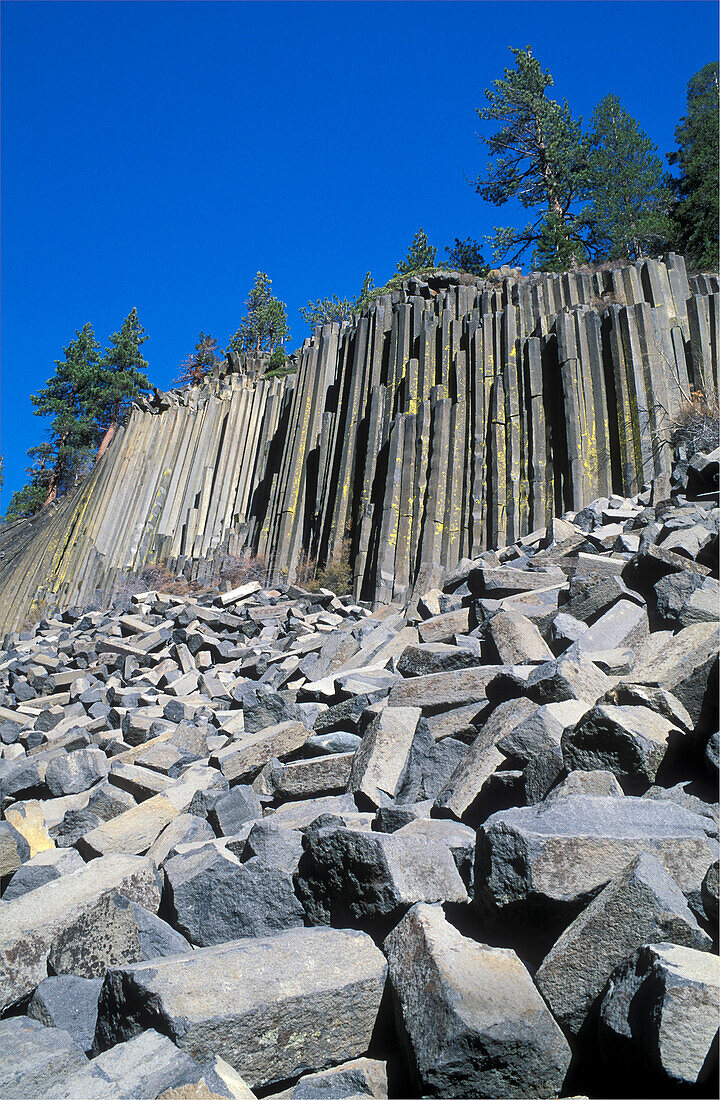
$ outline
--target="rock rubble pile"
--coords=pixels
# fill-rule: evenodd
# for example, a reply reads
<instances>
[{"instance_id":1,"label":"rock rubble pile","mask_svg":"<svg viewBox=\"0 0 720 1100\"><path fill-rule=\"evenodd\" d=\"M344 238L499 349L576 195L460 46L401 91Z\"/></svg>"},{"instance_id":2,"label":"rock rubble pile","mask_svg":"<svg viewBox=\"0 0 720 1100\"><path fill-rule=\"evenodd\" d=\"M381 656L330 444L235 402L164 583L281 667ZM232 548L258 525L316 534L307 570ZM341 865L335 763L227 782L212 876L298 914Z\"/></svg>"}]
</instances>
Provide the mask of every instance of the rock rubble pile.
<instances>
[{"instance_id":1,"label":"rock rubble pile","mask_svg":"<svg viewBox=\"0 0 720 1100\"><path fill-rule=\"evenodd\" d=\"M249 585L196 597L141 592L104 611L70 610L6 639L0 662L0 1090L3 1096L144 1098L543 1097L713 1094L720 973L718 962L718 451L677 467L672 494L658 481L635 498L604 497L507 547L435 572L407 606L372 611L332 592Z\"/></svg>"}]
</instances>

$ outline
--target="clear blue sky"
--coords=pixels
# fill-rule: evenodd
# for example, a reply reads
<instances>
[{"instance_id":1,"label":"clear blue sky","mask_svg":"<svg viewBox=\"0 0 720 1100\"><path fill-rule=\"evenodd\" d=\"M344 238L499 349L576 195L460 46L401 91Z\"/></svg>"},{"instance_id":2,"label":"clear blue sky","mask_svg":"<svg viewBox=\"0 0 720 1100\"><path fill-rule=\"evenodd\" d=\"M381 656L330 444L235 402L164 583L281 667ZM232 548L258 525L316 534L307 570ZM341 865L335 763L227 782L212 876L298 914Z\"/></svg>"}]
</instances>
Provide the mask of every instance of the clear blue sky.
<instances>
[{"instance_id":1,"label":"clear blue sky","mask_svg":"<svg viewBox=\"0 0 720 1100\"><path fill-rule=\"evenodd\" d=\"M76 330L89 320L103 345L134 305L151 338L143 348L154 384L168 388L202 328L224 345L239 323L256 271L269 272L275 293L287 303L294 349L308 333L297 308L318 295L355 296L368 268L378 284L390 277L420 225L443 253L456 236L481 238L514 215L483 203L467 181L484 169L486 157L475 135L484 89L513 61L507 47L529 45L555 78L554 94L586 119L604 94L616 93L664 155L674 147L673 130L684 111L687 80L717 54L717 6L713 0L610 2L257 2L54 2L7 0L2 4L2 437L7 473L0 510L24 481L25 451L43 438L44 420L33 416L29 396L43 386Z\"/></svg>"}]
</instances>

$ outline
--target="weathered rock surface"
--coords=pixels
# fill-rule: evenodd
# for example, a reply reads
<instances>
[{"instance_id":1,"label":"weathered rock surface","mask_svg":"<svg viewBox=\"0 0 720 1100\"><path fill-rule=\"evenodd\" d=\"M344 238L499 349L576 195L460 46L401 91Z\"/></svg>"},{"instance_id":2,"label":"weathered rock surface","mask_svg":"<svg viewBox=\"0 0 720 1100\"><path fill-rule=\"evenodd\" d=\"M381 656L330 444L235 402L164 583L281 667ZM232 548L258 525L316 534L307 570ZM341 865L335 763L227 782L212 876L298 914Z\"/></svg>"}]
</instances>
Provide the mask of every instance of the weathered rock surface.
<instances>
[{"instance_id":1,"label":"weathered rock surface","mask_svg":"<svg viewBox=\"0 0 720 1100\"><path fill-rule=\"evenodd\" d=\"M609 1065L625 1075L628 1085L635 1085L639 1078L648 1086L668 1091L684 1086L705 1085L712 1090L717 1073L718 1006L720 1002L720 962L716 956L671 943L660 942L642 946L613 973L603 1000L600 1013L600 1032Z\"/></svg>"},{"instance_id":2,"label":"weathered rock surface","mask_svg":"<svg viewBox=\"0 0 720 1100\"><path fill-rule=\"evenodd\" d=\"M252 1089L366 1054L385 985L386 965L381 953L365 933L306 927L266 938L246 939L196 951L191 954L109 972L100 997L97 1039L102 1048L124 1041L157 1022L183 1051L201 1062L217 1053L231 1064L242 1065L242 1074ZM285 1040L280 1046L277 1041L279 1028Z\"/></svg>"},{"instance_id":3,"label":"weathered rock surface","mask_svg":"<svg viewBox=\"0 0 720 1100\"><path fill-rule=\"evenodd\" d=\"M54 1026L35 1030L21 1077L60 1096L253 1097L248 1085L280 1097L320 1095L547 1095L561 1088L568 1052L521 962L533 967L550 1009L575 1044L576 1073L564 1087L603 1091L602 1064L594 1045L604 987L652 940L717 951L717 619L711 604L716 590L718 506L710 491L690 499L688 465L679 464L671 484L664 475L632 497L608 496L548 523L541 507L537 530L496 551L463 547L449 572L423 566L425 593L405 576L390 606L374 611L324 590L237 584L235 594L138 592L110 609L54 613L32 630L7 636L0 658L0 986L6 1012L27 1012ZM631 1051L669 1049L676 1025L651 967L626 1014L631 1054L607 1061L622 1079L608 1084L609 1094L647 1092L644 1072L656 1095L706 1087L657 1068L658 1057ZM381 1001L383 961L375 946L400 935L398 985L408 999L399 1015L403 1047ZM97 1058L85 1060L100 981L104 988ZM661 1040L641 1038L642 1027L667 1013ZM421 934L415 916L426 910L435 915ZM313 923L363 930L361 938ZM359 554L375 554L362 535ZM492 486L506 483L492 466Z\"/></svg>"},{"instance_id":4,"label":"weathered rock surface","mask_svg":"<svg viewBox=\"0 0 720 1100\"><path fill-rule=\"evenodd\" d=\"M570 1063L570 1048L518 957L512 951L487 947L463 936L447 922L439 907L420 904L413 907L385 941L389 973L403 1041L421 1095L443 1097L492 1096L545 1096L559 1093Z\"/></svg>"}]
</instances>

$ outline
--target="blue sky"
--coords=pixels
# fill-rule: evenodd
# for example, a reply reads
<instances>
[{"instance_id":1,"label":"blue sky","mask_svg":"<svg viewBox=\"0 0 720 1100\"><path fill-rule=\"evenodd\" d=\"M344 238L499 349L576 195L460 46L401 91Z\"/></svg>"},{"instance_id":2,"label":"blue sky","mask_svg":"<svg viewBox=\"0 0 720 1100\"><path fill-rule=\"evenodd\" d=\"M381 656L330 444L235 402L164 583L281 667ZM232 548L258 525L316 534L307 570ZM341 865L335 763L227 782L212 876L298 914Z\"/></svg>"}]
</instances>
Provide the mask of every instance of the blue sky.
<instances>
[{"instance_id":1,"label":"blue sky","mask_svg":"<svg viewBox=\"0 0 720 1100\"><path fill-rule=\"evenodd\" d=\"M514 213L484 204L468 181L482 171L487 159L476 137L484 89L513 61L507 47L529 45L555 78L554 95L587 119L601 97L614 92L664 154L674 148L673 131L684 110L687 81L717 54L718 15L714 0L514 2L216 2L201 0L55 2L4 0L2 7L2 439L6 476L0 510L24 481L25 451L43 438L44 420L33 416L29 396L43 386L76 330L90 320L102 345L135 305L150 338L143 348L154 384L168 388L202 328L224 345L238 326L256 271L269 272L275 293L287 304L294 349L308 333L297 308L320 295L355 296L368 269L379 285L391 276L420 225L442 254L455 237L483 237L496 224L511 224Z\"/></svg>"}]
</instances>

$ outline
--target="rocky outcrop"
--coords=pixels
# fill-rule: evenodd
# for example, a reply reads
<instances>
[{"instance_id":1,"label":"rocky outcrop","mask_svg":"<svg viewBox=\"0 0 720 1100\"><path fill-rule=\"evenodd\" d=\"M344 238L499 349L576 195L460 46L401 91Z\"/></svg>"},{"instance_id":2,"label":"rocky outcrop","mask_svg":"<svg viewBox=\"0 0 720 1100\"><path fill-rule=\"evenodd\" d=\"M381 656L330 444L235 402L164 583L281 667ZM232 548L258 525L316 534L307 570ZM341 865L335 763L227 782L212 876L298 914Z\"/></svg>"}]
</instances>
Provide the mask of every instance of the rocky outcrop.
<instances>
[{"instance_id":1,"label":"rocky outcrop","mask_svg":"<svg viewBox=\"0 0 720 1100\"><path fill-rule=\"evenodd\" d=\"M348 549L356 598L379 604L405 600L412 588L430 588L434 567L450 568L490 547L502 547L601 496L633 494L669 469L668 425L676 409L693 389L716 393L718 352L717 277L687 277L682 257L670 256L593 274L511 276L486 282L454 273L408 280L348 323L319 328L294 357L295 375L265 379L256 360L242 363L233 355L202 385L140 401L108 451L77 494L0 533L0 629L14 629L30 616L106 598L117 575L153 564L202 576L214 557L246 553L263 557L274 581L294 578L301 554L323 562ZM689 617L707 598L691 590L660 594L665 607Z\"/></svg>"},{"instance_id":2,"label":"rocky outcrop","mask_svg":"<svg viewBox=\"0 0 720 1100\"><path fill-rule=\"evenodd\" d=\"M508 1097L711 1096L716 1076L720 965L717 955L718 871L717 739L718 593L716 463L707 455L697 481L676 470L673 498L651 504L649 490L628 498L604 497L505 548L482 552L443 574L405 607L369 609L330 592L252 585L193 598L150 590L106 611L64 611L23 634L10 634L0 655L0 1080L7 1097L197 1098ZM660 594L687 576L698 576L716 600L688 620L669 619ZM711 533L680 543L679 533Z\"/></svg>"}]
</instances>

